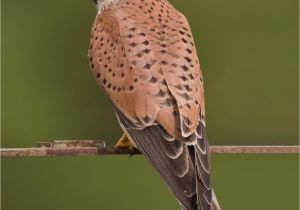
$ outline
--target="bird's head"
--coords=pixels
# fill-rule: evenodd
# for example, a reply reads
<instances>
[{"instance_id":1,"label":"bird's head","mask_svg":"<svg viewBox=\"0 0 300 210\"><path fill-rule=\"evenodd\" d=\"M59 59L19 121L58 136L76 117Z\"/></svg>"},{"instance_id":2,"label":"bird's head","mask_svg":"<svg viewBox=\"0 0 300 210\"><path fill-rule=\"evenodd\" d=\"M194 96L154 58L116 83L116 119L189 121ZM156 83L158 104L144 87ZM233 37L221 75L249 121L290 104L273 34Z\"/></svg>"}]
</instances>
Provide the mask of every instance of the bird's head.
<instances>
[{"instance_id":1,"label":"bird's head","mask_svg":"<svg viewBox=\"0 0 300 210\"><path fill-rule=\"evenodd\" d=\"M98 11L102 11L102 10L107 8L109 5L117 3L119 0L93 0L94 3L97 7Z\"/></svg>"}]
</instances>

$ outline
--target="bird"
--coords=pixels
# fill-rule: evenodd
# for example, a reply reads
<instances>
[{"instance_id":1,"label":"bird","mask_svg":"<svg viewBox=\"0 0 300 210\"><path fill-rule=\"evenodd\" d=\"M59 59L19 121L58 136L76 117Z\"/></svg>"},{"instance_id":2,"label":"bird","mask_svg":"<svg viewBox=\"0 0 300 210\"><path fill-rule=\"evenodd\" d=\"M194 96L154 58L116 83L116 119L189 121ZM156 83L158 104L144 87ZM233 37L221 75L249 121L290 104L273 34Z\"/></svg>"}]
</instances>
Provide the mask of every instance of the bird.
<instances>
[{"instance_id":1,"label":"bird","mask_svg":"<svg viewBox=\"0 0 300 210\"><path fill-rule=\"evenodd\" d=\"M204 87L202 74L191 29L185 16L175 9L168 0L93 0L96 5L98 11L92 27L88 52L90 68L96 81L108 97L116 114L119 123L124 133L114 147L121 147L136 148L142 153L158 173L178 200L182 210L215 210L220 209L212 189L209 145L206 133Z\"/></svg>"}]
</instances>

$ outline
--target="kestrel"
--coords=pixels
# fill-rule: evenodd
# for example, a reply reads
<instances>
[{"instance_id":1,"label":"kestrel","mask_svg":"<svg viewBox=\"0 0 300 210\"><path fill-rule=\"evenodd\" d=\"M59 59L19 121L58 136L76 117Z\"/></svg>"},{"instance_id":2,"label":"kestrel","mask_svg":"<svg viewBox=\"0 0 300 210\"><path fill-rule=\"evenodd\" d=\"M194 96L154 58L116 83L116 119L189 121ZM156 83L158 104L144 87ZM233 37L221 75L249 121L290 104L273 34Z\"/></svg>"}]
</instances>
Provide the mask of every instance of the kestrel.
<instances>
[{"instance_id":1,"label":"kestrel","mask_svg":"<svg viewBox=\"0 0 300 210\"><path fill-rule=\"evenodd\" d=\"M205 112L203 79L190 27L185 17L179 12L166 0L94 0L97 5L98 12L92 28L89 52L88 51L91 69L97 82L108 96L113 106L122 129L125 133L116 145L118 147L133 146L142 152L166 183L177 198L183 210L205 210L218 209L211 185L208 141L206 136L205 121Z\"/></svg>"}]
</instances>

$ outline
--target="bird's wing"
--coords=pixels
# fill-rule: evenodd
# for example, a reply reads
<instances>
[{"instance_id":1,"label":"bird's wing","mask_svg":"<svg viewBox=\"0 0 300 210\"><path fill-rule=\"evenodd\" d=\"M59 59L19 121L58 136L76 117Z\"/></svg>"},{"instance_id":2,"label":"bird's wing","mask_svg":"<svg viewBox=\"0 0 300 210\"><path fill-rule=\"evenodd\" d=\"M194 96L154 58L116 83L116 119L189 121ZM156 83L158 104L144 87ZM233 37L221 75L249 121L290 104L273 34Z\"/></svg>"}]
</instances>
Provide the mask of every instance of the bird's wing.
<instances>
[{"instance_id":1,"label":"bird's wing","mask_svg":"<svg viewBox=\"0 0 300 210\"><path fill-rule=\"evenodd\" d=\"M211 195L210 176L209 153L209 148L207 139L205 136L205 130L203 124L199 123L196 135L197 140L197 144L188 146L181 141L177 140L171 136L159 125L152 125L142 129L136 128L134 124L120 111L115 106L115 110L119 121L129 138L133 140L139 149L146 157L167 184L170 189L178 199L183 209L184 210L211 210Z\"/></svg>"},{"instance_id":2,"label":"bird's wing","mask_svg":"<svg viewBox=\"0 0 300 210\"><path fill-rule=\"evenodd\" d=\"M201 72L190 29L184 16L177 12L167 1L161 0L154 1L134 0L125 0L111 6L97 17L92 30L89 54L91 68L96 79L103 88L114 105L120 122L129 136L150 161L167 183L184 207L189 210L210 208L211 192L210 194L209 158L207 142L204 137L204 98Z\"/></svg>"},{"instance_id":3,"label":"bird's wing","mask_svg":"<svg viewBox=\"0 0 300 210\"><path fill-rule=\"evenodd\" d=\"M179 138L191 135L195 130L200 119L204 125L204 92L200 67L190 28L184 16L178 12L166 1L156 1L151 3L146 1L132 0L126 0L112 6L97 17L93 27L89 54L94 75L114 104L131 120L144 126L152 125L156 120L169 134ZM140 7L144 9L137 10Z\"/></svg>"}]
</instances>

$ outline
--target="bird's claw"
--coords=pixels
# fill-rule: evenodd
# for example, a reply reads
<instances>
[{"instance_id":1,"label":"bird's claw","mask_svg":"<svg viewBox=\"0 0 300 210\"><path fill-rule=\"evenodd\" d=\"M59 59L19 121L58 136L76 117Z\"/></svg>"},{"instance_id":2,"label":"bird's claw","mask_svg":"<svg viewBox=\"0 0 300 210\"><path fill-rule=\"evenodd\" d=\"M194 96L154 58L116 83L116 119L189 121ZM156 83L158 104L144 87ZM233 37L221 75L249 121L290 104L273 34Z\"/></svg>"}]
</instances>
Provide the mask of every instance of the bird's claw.
<instances>
[{"instance_id":1,"label":"bird's claw","mask_svg":"<svg viewBox=\"0 0 300 210\"><path fill-rule=\"evenodd\" d=\"M130 153L129 157L131 157L135 154L136 150L134 146L130 141L126 135L124 133L122 136L114 146L114 148L129 148L127 149L131 152Z\"/></svg>"}]
</instances>

